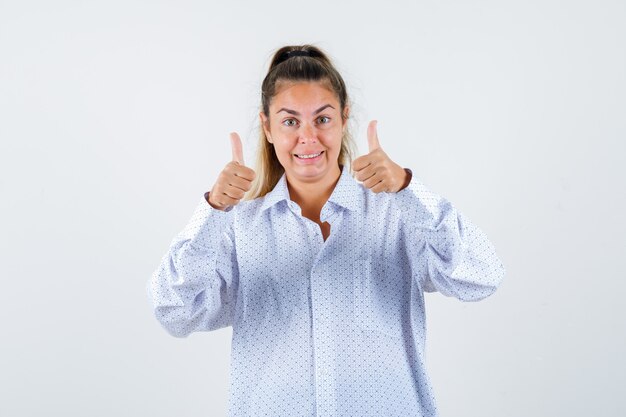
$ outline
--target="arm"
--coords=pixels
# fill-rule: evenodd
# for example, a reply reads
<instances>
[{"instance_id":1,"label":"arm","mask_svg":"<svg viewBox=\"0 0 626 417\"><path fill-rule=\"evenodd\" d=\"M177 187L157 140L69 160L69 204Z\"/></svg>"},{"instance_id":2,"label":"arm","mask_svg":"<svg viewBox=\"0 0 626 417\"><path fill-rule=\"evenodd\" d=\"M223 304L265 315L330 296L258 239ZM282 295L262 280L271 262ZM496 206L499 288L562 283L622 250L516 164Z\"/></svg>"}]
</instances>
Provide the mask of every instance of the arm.
<instances>
[{"instance_id":1,"label":"arm","mask_svg":"<svg viewBox=\"0 0 626 417\"><path fill-rule=\"evenodd\" d=\"M413 272L425 292L439 291L446 296L451 296L463 301L478 301L492 294L500 284L505 274L504 266L498 257L494 247L485 234L448 201L432 192L412 176L407 187L396 194L402 215L403 230L408 254Z\"/></svg>"},{"instance_id":2,"label":"arm","mask_svg":"<svg viewBox=\"0 0 626 417\"><path fill-rule=\"evenodd\" d=\"M155 316L164 328L174 337L185 337L196 331L210 331L231 325L238 282L236 256L231 225L234 214L231 209L224 211L212 208L205 196L197 207L191 219L182 232L173 239L167 252L149 281L146 290L153 305Z\"/></svg>"}]
</instances>

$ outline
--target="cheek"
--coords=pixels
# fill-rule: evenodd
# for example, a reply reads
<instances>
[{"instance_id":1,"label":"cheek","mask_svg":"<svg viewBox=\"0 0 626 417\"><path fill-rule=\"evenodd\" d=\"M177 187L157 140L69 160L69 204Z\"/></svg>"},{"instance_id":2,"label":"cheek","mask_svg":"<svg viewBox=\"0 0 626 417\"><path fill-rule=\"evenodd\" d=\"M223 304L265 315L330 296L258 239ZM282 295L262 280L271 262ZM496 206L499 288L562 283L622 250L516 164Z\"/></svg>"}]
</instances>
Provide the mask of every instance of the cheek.
<instances>
[{"instance_id":1,"label":"cheek","mask_svg":"<svg viewBox=\"0 0 626 417\"><path fill-rule=\"evenodd\" d=\"M323 143L325 147L329 148L331 151L338 154L341 148L342 142L342 132L340 131L338 132L332 132L334 133L328 135Z\"/></svg>"},{"instance_id":2,"label":"cheek","mask_svg":"<svg viewBox=\"0 0 626 417\"><path fill-rule=\"evenodd\" d=\"M292 151L295 147L297 145L296 141L286 139L283 135L280 140L274 140L274 147L277 155L282 156L289 157Z\"/></svg>"}]
</instances>

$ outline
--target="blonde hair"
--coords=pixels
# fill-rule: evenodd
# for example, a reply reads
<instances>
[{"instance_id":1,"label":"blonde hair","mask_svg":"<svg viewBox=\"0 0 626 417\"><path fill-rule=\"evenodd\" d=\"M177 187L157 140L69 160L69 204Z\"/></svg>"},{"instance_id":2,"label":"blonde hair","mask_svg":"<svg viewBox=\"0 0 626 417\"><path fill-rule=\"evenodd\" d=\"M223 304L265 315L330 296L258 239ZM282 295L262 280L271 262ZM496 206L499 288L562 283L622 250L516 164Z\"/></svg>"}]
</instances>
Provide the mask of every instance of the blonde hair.
<instances>
[{"instance_id":1,"label":"blonde hair","mask_svg":"<svg viewBox=\"0 0 626 417\"><path fill-rule=\"evenodd\" d=\"M286 83L299 82L320 82L334 92L340 103L340 112L343 122L349 117L344 110L349 104L349 100L346 87L342 77L335 68L327 55L315 46L309 44L290 46L282 47L276 51L272 59L266 76L263 81L261 89L261 110L269 120L269 105L279 88ZM259 138L254 171L256 175L250 190L246 194L243 200L250 200L264 196L272 190L285 171L277 158L272 144L268 141L262 126L259 130ZM347 125L343 131L341 148L338 158L338 164L348 168L355 154L355 144ZM308 55L289 56L291 51L305 51Z\"/></svg>"}]
</instances>

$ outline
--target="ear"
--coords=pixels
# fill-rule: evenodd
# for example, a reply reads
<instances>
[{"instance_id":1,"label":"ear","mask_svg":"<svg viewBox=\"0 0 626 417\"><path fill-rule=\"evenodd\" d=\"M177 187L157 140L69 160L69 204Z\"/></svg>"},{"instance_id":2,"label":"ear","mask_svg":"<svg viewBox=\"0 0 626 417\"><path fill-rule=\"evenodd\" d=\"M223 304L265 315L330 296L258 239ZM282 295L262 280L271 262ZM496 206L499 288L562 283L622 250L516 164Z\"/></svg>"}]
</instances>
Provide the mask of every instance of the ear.
<instances>
[{"instance_id":1,"label":"ear","mask_svg":"<svg viewBox=\"0 0 626 417\"><path fill-rule=\"evenodd\" d=\"M264 132L268 142L272 143L271 137L269 129L269 121L262 111L260 111L259 114L260 119L260 123Z\"/></svg>"}]
</instances>

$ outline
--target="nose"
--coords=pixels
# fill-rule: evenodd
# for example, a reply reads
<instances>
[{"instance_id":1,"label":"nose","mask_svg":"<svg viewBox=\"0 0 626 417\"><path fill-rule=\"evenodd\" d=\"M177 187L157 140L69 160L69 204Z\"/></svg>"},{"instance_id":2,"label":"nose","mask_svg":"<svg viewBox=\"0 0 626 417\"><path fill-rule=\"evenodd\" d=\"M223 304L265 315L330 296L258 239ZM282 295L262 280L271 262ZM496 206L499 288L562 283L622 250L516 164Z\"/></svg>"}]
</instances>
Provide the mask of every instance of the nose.
<instances>
[{"instance_id":1,"label":"nose","mask_svg":"<svg viewBox=\"0 0 626 417\"><path fill-rule=\"evenodd\" d=\"M299 142L305 144L303 143L310 142L315 143L317 140L316 136L315 129L311 124L306 123L304 124L303 124L300 130L300 135Z\"/></svg>"}]
</instances>

